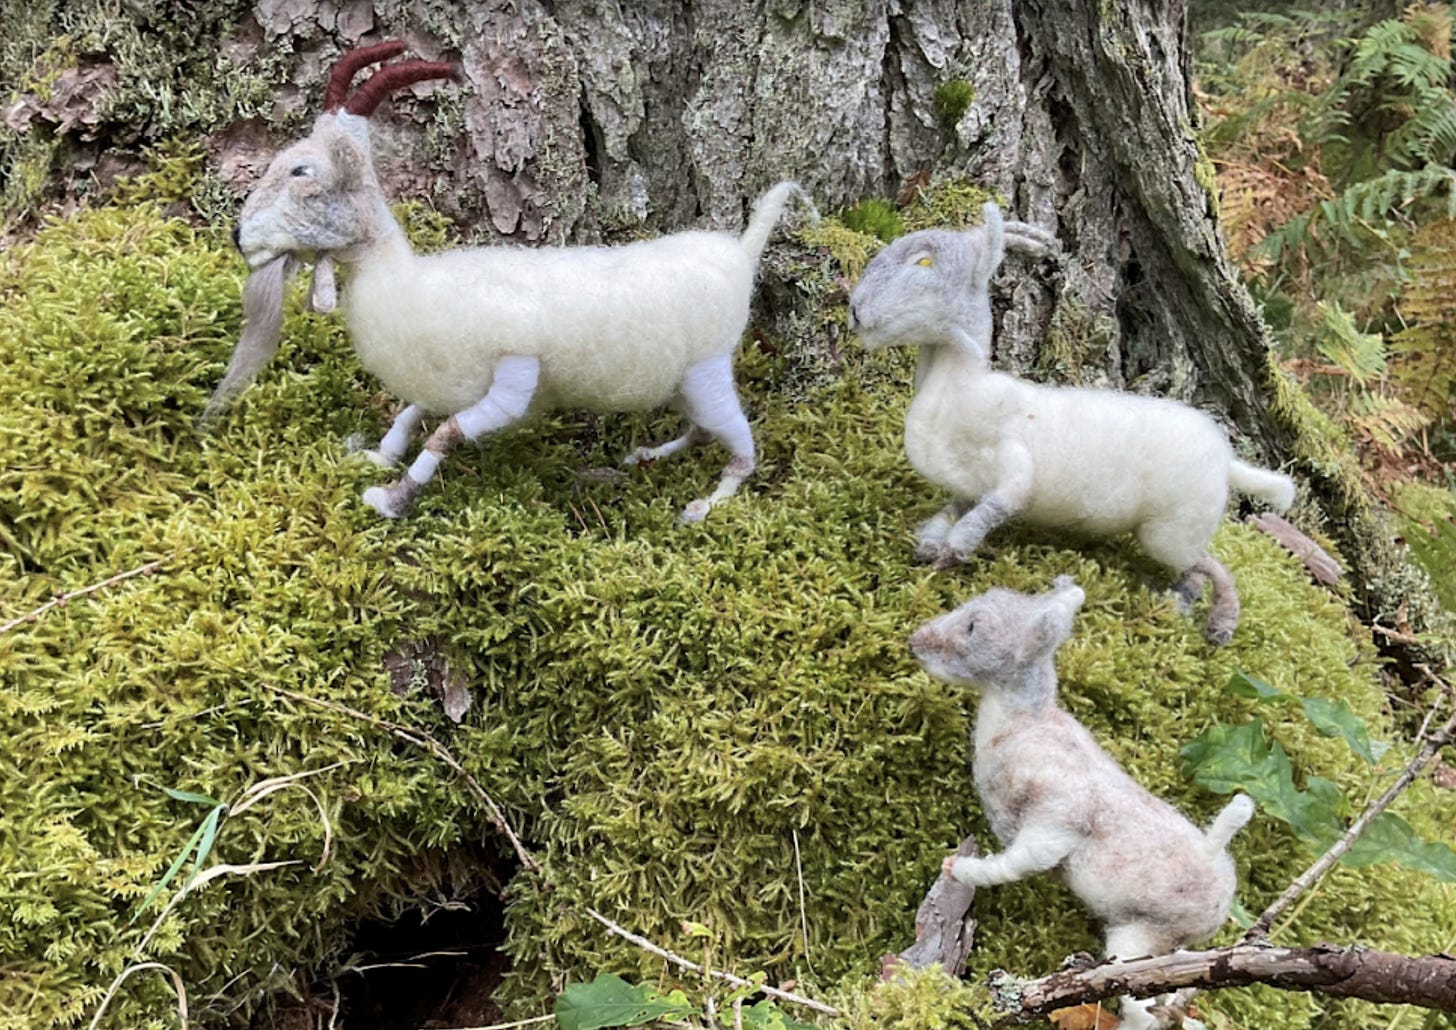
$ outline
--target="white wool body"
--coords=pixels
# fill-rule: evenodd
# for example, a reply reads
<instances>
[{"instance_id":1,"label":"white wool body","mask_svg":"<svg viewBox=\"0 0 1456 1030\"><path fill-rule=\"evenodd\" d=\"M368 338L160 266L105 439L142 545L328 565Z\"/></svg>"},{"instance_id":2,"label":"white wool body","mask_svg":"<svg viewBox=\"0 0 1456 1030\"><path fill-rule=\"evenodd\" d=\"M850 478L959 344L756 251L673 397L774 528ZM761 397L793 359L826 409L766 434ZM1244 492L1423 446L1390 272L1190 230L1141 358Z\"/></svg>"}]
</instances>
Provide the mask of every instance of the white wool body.
<instances>
[{"instance_id":1,"label":"white wool body","mask_svg":"<svg viewBox=\"0 0 1456 1030\"><path fill-rule=\"evenodd\" d=\"M1063 575L1047 593L1031 596L996 588L921 626L910 638L910 648L930 676L977 693L973 779L983 810L1003 850L986 856L947 856L942 870L965 885L987 888L1046 872L1059 876L1105 926L1107 956L1125 958L1159 955L1212 936L1226 920L1236 889L1236 870L1226 849L1230 840L1255 812L1252 800L1241 794L1229 802L1207 830L1200 830L1173 807L1144 789L1101 748L1088 730L1058 704L1054 654L1071 633L1073 618L1085 599L1083 591ZM1126 997L1123 1003L1124 1025L1141 1030L1155 1024L1148 1002Z\"/></svg>"},{"instance_id":2,"label":"white wool body","mask_svg":"<svg viewBox=\"0 0 1456 1030\"><path fill-rule=\"evenodd\" d=\"M1065 527L1096 536L1133 531L1150 557L1181 573L1203 554L1225 511L1234 456L1222 429L1202 412L1172 401L1106 391L1042 386L985 369L977 357L951 348L939 348L933 366L907 412L904 443L909 461L922 475L959 497L975 502L995 489L1018 516L1034 524Z\"/></svg>"},{"instance_id":3,"label":"white wool body","mask_svg":"<svg viewBox=\"0 0 1456 1030\"><path fill-rule=\"evenodd\" d=\"M390 486L366 489L363 500L386 518L404 516L454 445L514 423L533 411L560 407L633 412L673 403L692 424L679 439L633 451L625 463L643 464L716 438L731 454L714 491L683 509L683 521L695 521L732 494L754 469L753 439L733 382L732 358L747 325L758 260L787 203L805 192L791 180L774 185L757 200L743 234L695 231L614 247L467 247L430 255L416 255L390 210L372 165L368 116L393 88L454 74L449 65L409 60L382 68L350 97L352 78L359 69L399 54L405 45L390 41L345 53L330 76L325 109L309 135L278 154L243 206L234 240L254 271L248 332L208 412L221 411L272 355L281 319L283 270L299 258L316 261L314 304L320 311L333 308L333 263L350 271L339 298L360 363L408 403L376 451L363 452L381 465L397 465L425 414L443 416L406 472Z\"/></svg>"},{"instance_id":4,"label":"white wool body","mask_svg":"<svg viewBox=\"0 0 1456 1030\"><path fill-rule=\"evenodd\" d=\"M541 363L536 405L612 411L646 410L672 401L688 368L710 357L733 354L748 316L757 256L748 254L738 238L723 233L689 232L617 247L475 248L421 256L399 246L360 264L343 297L346 317L360 361L397 395L432 412L451 415L477 402L489 392L498 360L508 355L537 357Z\"/></svg>"}]
</instances>

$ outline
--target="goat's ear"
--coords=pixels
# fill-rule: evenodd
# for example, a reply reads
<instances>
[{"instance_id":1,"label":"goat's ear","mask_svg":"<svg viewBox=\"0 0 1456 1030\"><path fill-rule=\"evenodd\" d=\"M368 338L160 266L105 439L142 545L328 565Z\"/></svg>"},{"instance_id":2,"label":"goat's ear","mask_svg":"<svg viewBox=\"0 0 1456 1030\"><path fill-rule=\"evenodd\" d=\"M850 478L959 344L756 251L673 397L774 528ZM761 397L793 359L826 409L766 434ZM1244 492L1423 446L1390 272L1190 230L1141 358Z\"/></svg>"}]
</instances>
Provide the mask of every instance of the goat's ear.
<instances>
[{"instance_id":1,"label":"goat's ear","mask_svg":"<svg viewBox=\"0 0 1456 1030\"><path fill-rule=\"evenodd\" d=\"M982 287L987 286L1004 259L1005 253L1005 234L1003 220L999 206L992 202L987 202L983 207L983 223L981 237L982 245L973 263L971 274L973 284Z\"/></svg>"},{"instance_id":2,"label":"goat's ear","mask_svg":"<svg viewBox=\"0 0 1456 1030\"><path fill-rule=\"evenodd\" d=\"M327 147L330 161L335 171L338 186L345 190L355 189L361 182L370 166L367 150L350 133L343 131L335 131L328 134Z\"/></svg>"},{"instance_id":3,"label":"goat's ear","mask_svg":"<svg viewBox=\"0 0 1456 1030\"><path fill-rule=\"evenodd\" d=\"M1076 604L1064 604L1062 598L1056 598L1047 602L1033 617L1017 649L1018 658L1024 663L1034 662L1052 653L1071 635L1072 619L1080 600L1076 598Z\"/></svg>"}]
</instances>

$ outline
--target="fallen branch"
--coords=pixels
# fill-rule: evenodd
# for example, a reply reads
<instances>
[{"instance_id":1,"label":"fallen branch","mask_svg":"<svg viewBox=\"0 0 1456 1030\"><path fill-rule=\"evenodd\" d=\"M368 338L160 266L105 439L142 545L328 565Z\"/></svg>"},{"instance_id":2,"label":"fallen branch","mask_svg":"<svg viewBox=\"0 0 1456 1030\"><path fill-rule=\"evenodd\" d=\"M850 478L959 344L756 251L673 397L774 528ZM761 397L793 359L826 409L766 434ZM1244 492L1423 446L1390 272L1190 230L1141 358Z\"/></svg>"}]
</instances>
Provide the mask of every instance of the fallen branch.
<instances>
[{"instance_id":1,"label":"fallen branch","mask_svg":"<svg viewBox=\"0 0 1456 1030\"><path fill-rule=\"evenodd\" d=\"M508 838L524 868L538 873L540 868L505 819L503 811L472 775L454 757L447 748L426 731L414 729L371 715L335 701L312 697L269 684L261 684L276 693L300 702L335 711L386 730L398 738L434 755L461 777L473 794L484 803L495 828Z\"/></svg>"},{"instance_id":2,"label":"fallen branch","mask_svg":"<svg viewBox=\"0 0 1456 1030\"><path fill-rule=\"evenodd\" d=\"M1283 894L1260 915L1244 936L1245 943L1266 938L1274 921L1288 906L1332 868L1353 845L1369 824L1395 800L1438 756L1441 748L1451 741L1456 729L1456 714L1439 729L1427 737L1418 752L1388 789L1379 797L1372 801L1339 839L1289 886Z\"/></svg>"},{"instance_id":3,"label":"fallen branch","mask_svg":"<svg viewBox=\"0 0 1456 1030\"><path fill-rule=\"evenodd\" d=\"M1008 1024L1029 1022L1057 1009L1123 995L1149 997L1191 987L1214 989L1263 984L1290 991L1316 991L1327 996L1394 1004L1410 1004L1441 1011L1456 1011L1456 958L1443 955L1415 957L1354 947L1345 948L1327 944L1297 949L1255 944L1242 944L1203 952L1181 952L1161 957L1107 962L1065 970L1037 980L1025 981L998 970L992 973L989 982L999 1008L1009 1012Z\"/></svg>"},{"instance_id":4,"label":"fallen branch","mask_svg":"<svg viewBox=\"0 0 1456 1030\"><path fill-rule=\"evenodd\" d=\"M1324 549L1282 517L1271 513L1248 516L1245 521L1272 537L1303 563L1314 580L1323 586L1332 587L1342 579L1343 571L1338 562Z\"/></svg>"},{"instance_id":5,"label":"fallen branch","mask_svg":"<svg viewBox=\"0 0 1456 1030\"><path fill-rule=\"evenodd\" d=\"M840 1011L827 1004L779 989L760 984L727 972L706 967L669 951L626 929L593 909L587 909L588 914L602 924L608 931L625 939L642 949L667 960L687 970L711 977L738 987L753 987L769 997L804 1006L829 1016L838 1016Z\"/></svg>"},{"instance_id":6,"label":"fallen branch","mask_svg":"<svg viewBox=\"0 0 1456 1030\"><path fill-rule=\"evenodd\" d=\"M969 913L975 894L975 888L962 884L942 871L917 911L915 919L916 942L898 955L890 953L881 957L881 980L892 980L899 965L918 970L938 963L947 973L959 977L964 971L967 956L973 945L977 921ZM973 837L967 836L956 850L957 855L970 857L979 854Z\"/></svg>"},{"instance_id":7,"label":"fallen branch","mask_svg":"<svg viewBox=\"0 0 1456 1030\"><path fill-rule=\"evenodd\" d=\"M5 633L24 623L34 622L51 609L64 606L70 601L103 589L134 577L149 574L173 558L175 554L169 554L163 557L126 571L114 575L100 582L66 593L58 593L49 601L24 615L13 618L0 625L0 635Z\"/></svg>"}]
</instances>

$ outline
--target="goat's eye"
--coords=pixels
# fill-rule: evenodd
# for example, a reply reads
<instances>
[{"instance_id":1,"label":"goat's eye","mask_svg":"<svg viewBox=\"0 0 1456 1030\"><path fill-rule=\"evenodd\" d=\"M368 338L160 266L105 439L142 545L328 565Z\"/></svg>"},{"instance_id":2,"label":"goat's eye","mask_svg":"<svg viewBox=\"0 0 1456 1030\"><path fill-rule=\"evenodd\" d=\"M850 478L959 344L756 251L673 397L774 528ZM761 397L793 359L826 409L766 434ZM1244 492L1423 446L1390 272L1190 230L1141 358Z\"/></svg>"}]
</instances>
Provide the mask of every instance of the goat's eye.
<instances>
[{"instance_id":1,"label":"goat's eye","mask_svg":"<svg viewBox=\"0 0 1456 1030\"><path fill-rule=\"evenodd\" d=\"M307 165L300 165L292 168L289 174L294 177L302 177L310 174L311 170Z\"/></svg>"},{"instance_id":2,"label":"goat's eye","mask_svg":"<svg viewBox=\"0 0 1456 1030\"><path fill-rule=\"evenodd\" d=\"M968 620L965 626L964 633L965 637L969 638L974 634L975 624L973 620Z\"/></svg>"},{"instance_id":3,"label":"goat's eye","mask_svg":"<svg viewBox=\"0 0 1456 1030\"><path fill-rule=\"evenodd\" d=\"M928 255L924 255L914 263L919 266L928 268L934 266L934 259Z\"/></svg>"}]
</instances>

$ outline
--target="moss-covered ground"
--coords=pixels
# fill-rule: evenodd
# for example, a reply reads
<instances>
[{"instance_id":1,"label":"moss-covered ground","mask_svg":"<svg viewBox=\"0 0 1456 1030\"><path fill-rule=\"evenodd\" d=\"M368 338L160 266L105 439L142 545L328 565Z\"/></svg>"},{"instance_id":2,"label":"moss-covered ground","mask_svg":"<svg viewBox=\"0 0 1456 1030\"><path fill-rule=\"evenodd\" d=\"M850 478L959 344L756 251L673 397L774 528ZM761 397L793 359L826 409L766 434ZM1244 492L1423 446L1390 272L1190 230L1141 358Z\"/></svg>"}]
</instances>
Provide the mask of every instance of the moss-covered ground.
<instances>
[{"instance_id":1,"label":"moss-covered ground","mask_svg":"<svg viewBox=\"0 0 1456 1030\"><path fill-rule=\"evenodd\" d=\"M1182 777L1178 749L1216 721L1245 722L1255 704L1219 690L1236 669L1296 693L1342 698L1384 736L1384 701L1366 632L1269 539L1230 522L1215 549L1239 580L1245 619L1231 647L1214 652L1156 588L1161 576L1126 542L1095 544L1005 530L967 570L941 575L910 563L910 528L940 501L904 462L899 437L913 358L846 350L842 373L791 391L793 343L749 335L738 374L762 451L760 474L701 526L676 526L675 513L713 480L723 456L713 449L616 479L595 474L639 442L675 431L673 416L552 416L453 456L410 520L380 522L357 499L383 473L345 451L350 433L379 434L392 403L358 368L338 323L294 311L279 358L210 438L193 425L238 333L242 267L223 241L140 206L102 209L51 225L0 261L0 622L155 558L166 563L0 632L0 1026L27 1030L84 1024L158 909L128 921L207 811L163 792L165 786L227 799L263 779L333 767L223 822L211 861L300 863L212 882L177 905L145 953L183 976L195 1017L219 1025L302 971L327 976L357 920L470 890L467 859L508 874L515 862L473 797L442 762L375 725L287 698L276 687L431 731L503 806L543 870L515 873L507 888L508 1007L521 1016L544 1012L561 984L605 971L658 980L663 963L605 934L585 913L591 906L676 951L703 953L682 920L710 927L716 964L788 980L847 1005L846 1026L970 1026L950 1008L985 1000L979 989L918 981L889 995L866 988L881 955L910 943L913 914L944 853L969 831L991 843L969 783L968 698L918 672L904 643L914 625L992 584L1040 590L1058 573L1074 574L1089 596L1061 662L1064 701L1146 785L1202 820L1223 804ZM1310 895L1281 941L1353 941L1416 953L1452 948L1456 935L1452 888L1390 866L1339 870ZM1065 889L1042 879L980 893L973 970L1052 971L1068 952L1096 947L1095 928ZM1207 997L1219 1025L1288 1029L1392 1026L1393 1011L1258 989ZM1247 909L1267 904L1311 857L1282 825L1261 817L1234 842ZM395 696L385 658L405 641L430 641L468 682L474 703L458 727L424 691ZM1290 705L1261 712L1303 775L1321 773L1363 800L1373 777L1340 741L1318 737ZM103 1025L146 1028L176 1025L165 981L146 973L124 984ZM1450 836L1449 804L1418 783L1397 807L1426 837Z\"/></svg>"}]
</instances>

